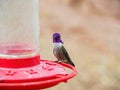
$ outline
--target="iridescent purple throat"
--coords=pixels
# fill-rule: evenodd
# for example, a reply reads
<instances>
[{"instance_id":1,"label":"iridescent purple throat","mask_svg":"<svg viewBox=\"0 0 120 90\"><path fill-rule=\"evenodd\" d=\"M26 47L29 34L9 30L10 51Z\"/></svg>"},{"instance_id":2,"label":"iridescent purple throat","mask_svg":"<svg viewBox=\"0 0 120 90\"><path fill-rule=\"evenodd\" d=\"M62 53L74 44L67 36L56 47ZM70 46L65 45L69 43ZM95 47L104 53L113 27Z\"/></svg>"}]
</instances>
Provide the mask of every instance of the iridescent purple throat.
<instances>
[{"instance_id":1,"label":"iridescent purple throat","mask_svg":"<svg viewBox=\"0 0 120 90\"><path fill-rule=\"evenodd\" d=\"M53 39L53 43L63 43L61 39Z\"/></svg>"}]
</instances>

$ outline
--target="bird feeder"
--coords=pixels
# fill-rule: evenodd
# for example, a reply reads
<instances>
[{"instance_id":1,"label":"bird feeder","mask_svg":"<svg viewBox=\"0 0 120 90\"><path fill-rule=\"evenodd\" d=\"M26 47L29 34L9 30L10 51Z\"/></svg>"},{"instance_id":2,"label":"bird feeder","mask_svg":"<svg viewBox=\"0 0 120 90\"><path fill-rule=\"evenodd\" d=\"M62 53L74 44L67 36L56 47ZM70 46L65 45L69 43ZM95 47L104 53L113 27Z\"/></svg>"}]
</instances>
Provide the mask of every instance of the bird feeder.
<instances>
[{"instance_id":1,"label":"bird feeder","mask_svg":"<svg viewBox=\"0 0 120 90\"><path fill-rule=\"evenodd\" d=\"M63 63L56 63L50 60L45 60L40 58L40 54L39 39L40 35L39 24L39 0L0 0L0 90L34 90L47 88L58 84L61 82L65 82L69 79L75 76L77 72L75 68L73 66ZM70 74L66 69L67 68L71 69L71 70Z\"/></svg>"}]
</instances>

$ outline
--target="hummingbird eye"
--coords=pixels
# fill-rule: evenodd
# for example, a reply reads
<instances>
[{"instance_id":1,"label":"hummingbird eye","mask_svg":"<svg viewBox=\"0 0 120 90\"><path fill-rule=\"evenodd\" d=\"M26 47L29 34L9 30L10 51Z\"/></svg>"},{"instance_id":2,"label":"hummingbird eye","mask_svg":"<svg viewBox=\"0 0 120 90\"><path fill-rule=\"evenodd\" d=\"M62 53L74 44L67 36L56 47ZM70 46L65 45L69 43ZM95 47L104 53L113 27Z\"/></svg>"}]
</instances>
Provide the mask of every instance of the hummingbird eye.
<instances>
[{"instance_id":1,"label":"hummingbird eye","mask_svg":"<svg viewBox=\"0 0 120 90\"><path fill-rule=\"evenodd\" d=\"M56 38L60 38L60 36L56 36Z\"/></svg>"}]
</instances>

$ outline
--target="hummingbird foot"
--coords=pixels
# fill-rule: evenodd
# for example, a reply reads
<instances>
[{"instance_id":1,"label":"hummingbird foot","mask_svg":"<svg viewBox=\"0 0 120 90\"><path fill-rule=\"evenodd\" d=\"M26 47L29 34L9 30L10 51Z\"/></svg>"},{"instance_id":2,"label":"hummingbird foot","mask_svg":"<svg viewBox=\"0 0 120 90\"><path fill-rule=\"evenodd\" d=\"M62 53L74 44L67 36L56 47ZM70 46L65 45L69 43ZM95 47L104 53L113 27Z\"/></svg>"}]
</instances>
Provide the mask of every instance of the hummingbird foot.
<instances>
[{"instance_id":1,"label":"hummingbird foot","mask_svg":"<svg viewBox=\"0 0 120 90\"><path fill-rule=\"evenodd\" d=\"M57 61L53 61L56 63L57 63L61 60L55 60Z\"/></svg>"}]
</instances>

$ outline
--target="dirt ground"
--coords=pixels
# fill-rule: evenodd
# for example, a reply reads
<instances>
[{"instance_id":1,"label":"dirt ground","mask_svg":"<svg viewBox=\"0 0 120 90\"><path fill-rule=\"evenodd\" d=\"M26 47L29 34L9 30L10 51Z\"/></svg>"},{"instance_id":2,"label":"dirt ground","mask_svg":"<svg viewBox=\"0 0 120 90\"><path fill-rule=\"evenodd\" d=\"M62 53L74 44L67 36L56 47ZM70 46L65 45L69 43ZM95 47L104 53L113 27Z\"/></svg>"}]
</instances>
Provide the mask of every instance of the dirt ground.
<instances>
[{"instance_id":1,"label":"dirt ground","mask_svg":"<svg viewBox=\"0 0 120 90\"><path fill-rule=\"evenodd\" d=\"M107 4L107 0L105 4L103 4L102 0L100 4L99 1L101 0L48 0L40 0L40 48L41 58L49 60L56 60L52 52L53 47L52 38L52 34L55 32L59 32L62 36L62 40L63 38L65 48L66 48L70 55L77 68L78 72L77 76L73 78L66 83L62 83L54 87L46 89L47 90L120 90L120 58L120 21L119 19L120 15L118 11L119 11L120 3L115 3L115 7L111 7L111 3L115 0L109 0L112 2Z\"/></svg>"}]
</instances>

